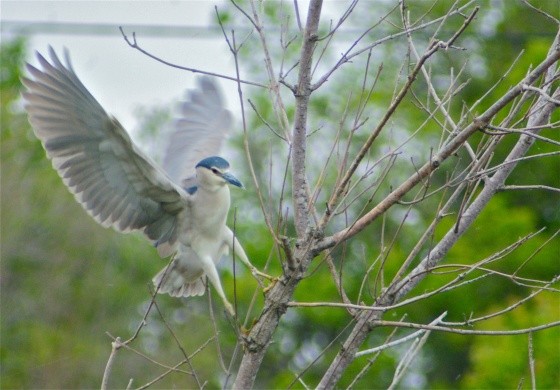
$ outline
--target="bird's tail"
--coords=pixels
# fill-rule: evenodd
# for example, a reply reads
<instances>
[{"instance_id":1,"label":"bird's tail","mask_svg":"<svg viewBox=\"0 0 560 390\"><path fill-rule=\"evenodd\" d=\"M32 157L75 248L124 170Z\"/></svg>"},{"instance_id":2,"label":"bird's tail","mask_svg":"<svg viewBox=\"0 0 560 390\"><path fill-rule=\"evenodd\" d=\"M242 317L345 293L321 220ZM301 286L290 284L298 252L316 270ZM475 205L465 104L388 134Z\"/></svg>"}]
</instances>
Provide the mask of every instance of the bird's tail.
<instances>
[{"instance_id":1,"label":"bird's tail","mask_svg":"<svg viewBox=\"0 0 560 390\"><path fill-rule=\"evenodd\" d=\"M206 287L206 279L204 275L193 280L185 278L185 275L181 272L180 268L175 266L175 262L168 267L164 267L152 280L156 290L159 285L158 293L164 294L166 293L174 297L179 297L200 296L204 294Z\"/></svg>"}]
</instances>

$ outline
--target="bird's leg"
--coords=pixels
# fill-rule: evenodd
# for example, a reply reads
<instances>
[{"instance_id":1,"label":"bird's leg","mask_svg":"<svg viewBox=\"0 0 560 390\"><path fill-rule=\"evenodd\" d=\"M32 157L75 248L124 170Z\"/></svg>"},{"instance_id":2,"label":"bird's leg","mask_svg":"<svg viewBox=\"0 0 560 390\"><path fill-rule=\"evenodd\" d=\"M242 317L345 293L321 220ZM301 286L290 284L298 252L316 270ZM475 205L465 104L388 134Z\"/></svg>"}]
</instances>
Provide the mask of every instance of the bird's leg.
<instances>
[{"instance_id":1,"label":"bird's leg","mask_svg":"<svg viewBox=\"0 0 560 390\"><path fill-rule=\"evenodd\" d=\"M260 271L254 266L250 262L243 248L239 242L236 237L233 237L233 250L243 263L249 268L251 272L255 277L260 276L272 281L277 279L269 275Z\"/></svg>"},{"instance_id":2,"label":"bird's leg","mask_svg":"<svg viewBox=\"0 0 560 390\"><path fill-rule=\"evenodd\" d=\"M207 256L199 256L201 260L202 266L208 278L222 300L227 311L233 316L236 314L233 307L226 297L221 284L217 270L213 261L211 257Z\"/></svg>"}]
</instances>

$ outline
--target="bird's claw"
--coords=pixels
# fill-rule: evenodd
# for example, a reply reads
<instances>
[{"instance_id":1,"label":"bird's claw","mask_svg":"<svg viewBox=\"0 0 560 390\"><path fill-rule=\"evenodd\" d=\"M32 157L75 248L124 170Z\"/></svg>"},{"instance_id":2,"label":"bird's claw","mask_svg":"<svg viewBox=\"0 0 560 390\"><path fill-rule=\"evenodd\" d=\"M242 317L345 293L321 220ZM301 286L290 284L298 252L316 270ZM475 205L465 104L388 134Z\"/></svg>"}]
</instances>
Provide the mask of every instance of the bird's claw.
<instances>
[{"instance_id":1,"label":"bird's claw","mask_svg":"<svg viewBox=\"0 0 560 390\"><path fill-rule=\"evenodd\" d=\"M256 268L253 267L251 270L252 274L256 277L259 276L267 279L271 281L272 281L276 278L260 271Z\"/></svg>"},{"instance_id":2,"label":"bird's claw","mask_svg":"<svg viewBox=\"0 0 560 390\"><path fill-rule=\"evenodd\" d=\"M263 289L263 293L266 294L271 289L272 289L278 280L278 277L274 277L265 273L260 271L254 267L251 267L251 272L256 279L257 279L259 286ZM260 279L258 278L259 276L263 278L267 279L271 282L268 286L264 287Z\"/></svg>"},{"instance_id":3,"label":"bird's claw","mask_svg":"<svg viewBox=\"0 0 560 390\"><path fill-rule=\"evenodd\" d=\"M263 289L263 293L266 295L276 284L279 280L279 278L278 277L274 277L269 285L264 288Z\"/></svg>"}]
</instances>

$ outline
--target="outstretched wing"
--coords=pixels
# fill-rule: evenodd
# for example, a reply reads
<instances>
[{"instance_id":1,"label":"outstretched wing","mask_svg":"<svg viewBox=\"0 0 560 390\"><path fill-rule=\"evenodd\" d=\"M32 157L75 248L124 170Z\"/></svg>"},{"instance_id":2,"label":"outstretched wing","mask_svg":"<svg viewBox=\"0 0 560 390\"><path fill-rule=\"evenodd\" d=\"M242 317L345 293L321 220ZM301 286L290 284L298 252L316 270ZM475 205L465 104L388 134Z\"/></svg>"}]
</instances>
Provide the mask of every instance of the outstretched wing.
<instances>
[{"instance_id":1,"label":"outstretched wing","mask_svg":"<svg viewBox=\"0 0 560 390\"><path fill-rule=\"evenodd\" d=\"M28 64L27 69L34 79L22 78L27 90L23 93L30 122L36 135L41 141L53 166L80 204L97 222L106 227L111 226L121 232L140 230L150 239L166 248L164 255L168 255L174 248L179 230L179 213L183 219L188 210L188 195L171 181L167 175L136 147L124 129L116 119L109 116L77 77L65 52L66 66L62 64L52 48L50 48L51 64L37 52L42 71Z\"/></svg>"},{"instance_id":2,"label":"outstretched wing","mask_svg":"<svg viewBox=\"0 0 560 390\"><path fill-rule=\"evenodd\" d=\"M232 120L230 112L224 106L224 101L218 85L212 78L204 76L197 79L198 88L188 92L187 100L180 105L180 118L176 120L174 132L170 135L169 142L164 158L163 167L171 178L177 183L182 183L183 187L189 187L193 183L190 179L194 177L196 164L204 158L220 154L223 141L230 129Z\"/></svg>"}]
</instances>

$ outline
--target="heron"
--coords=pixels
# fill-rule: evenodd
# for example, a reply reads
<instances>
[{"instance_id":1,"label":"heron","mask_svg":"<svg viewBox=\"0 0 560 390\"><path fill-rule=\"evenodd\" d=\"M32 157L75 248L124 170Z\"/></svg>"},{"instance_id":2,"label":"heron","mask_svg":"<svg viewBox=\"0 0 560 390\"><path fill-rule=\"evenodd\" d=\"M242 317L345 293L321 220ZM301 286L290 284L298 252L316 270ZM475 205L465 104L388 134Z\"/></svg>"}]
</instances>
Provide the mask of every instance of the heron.
<instances>
[{"instance_id":1,"label":"heron","mask_svg":"<svg viewBox=\"0 0 560 390\"><path fill-rule=\"evenodd\" d=\"M168 265L152 279L157 292L177 297L204 295L207 279L211 283L230 314L234 315L233 307L225 295L216 266L221 257L232 250L256 277L270 277L253 266L243 248L226 222L230 204L230 186L244 188L242 183L229 171L230 164L219 155L224 140L231 127L231 113L225 108L221 92L216 83L208 76L198 78L198 88L190 92L180 108L180 115L170 136L162 168L138 148L118 120L108 114L79 79L73 68L68 51L64 50L64 65L53 48L49 46L50 62L37 51L36 55L41 68L26 64L30 77L23 77L25 108L35 134L42 144L54 168L77 201L91 217L104 227L111 227L120 232L140 231L155 245L161 257L173 256Z\"/></svg>"}]
</instances>

